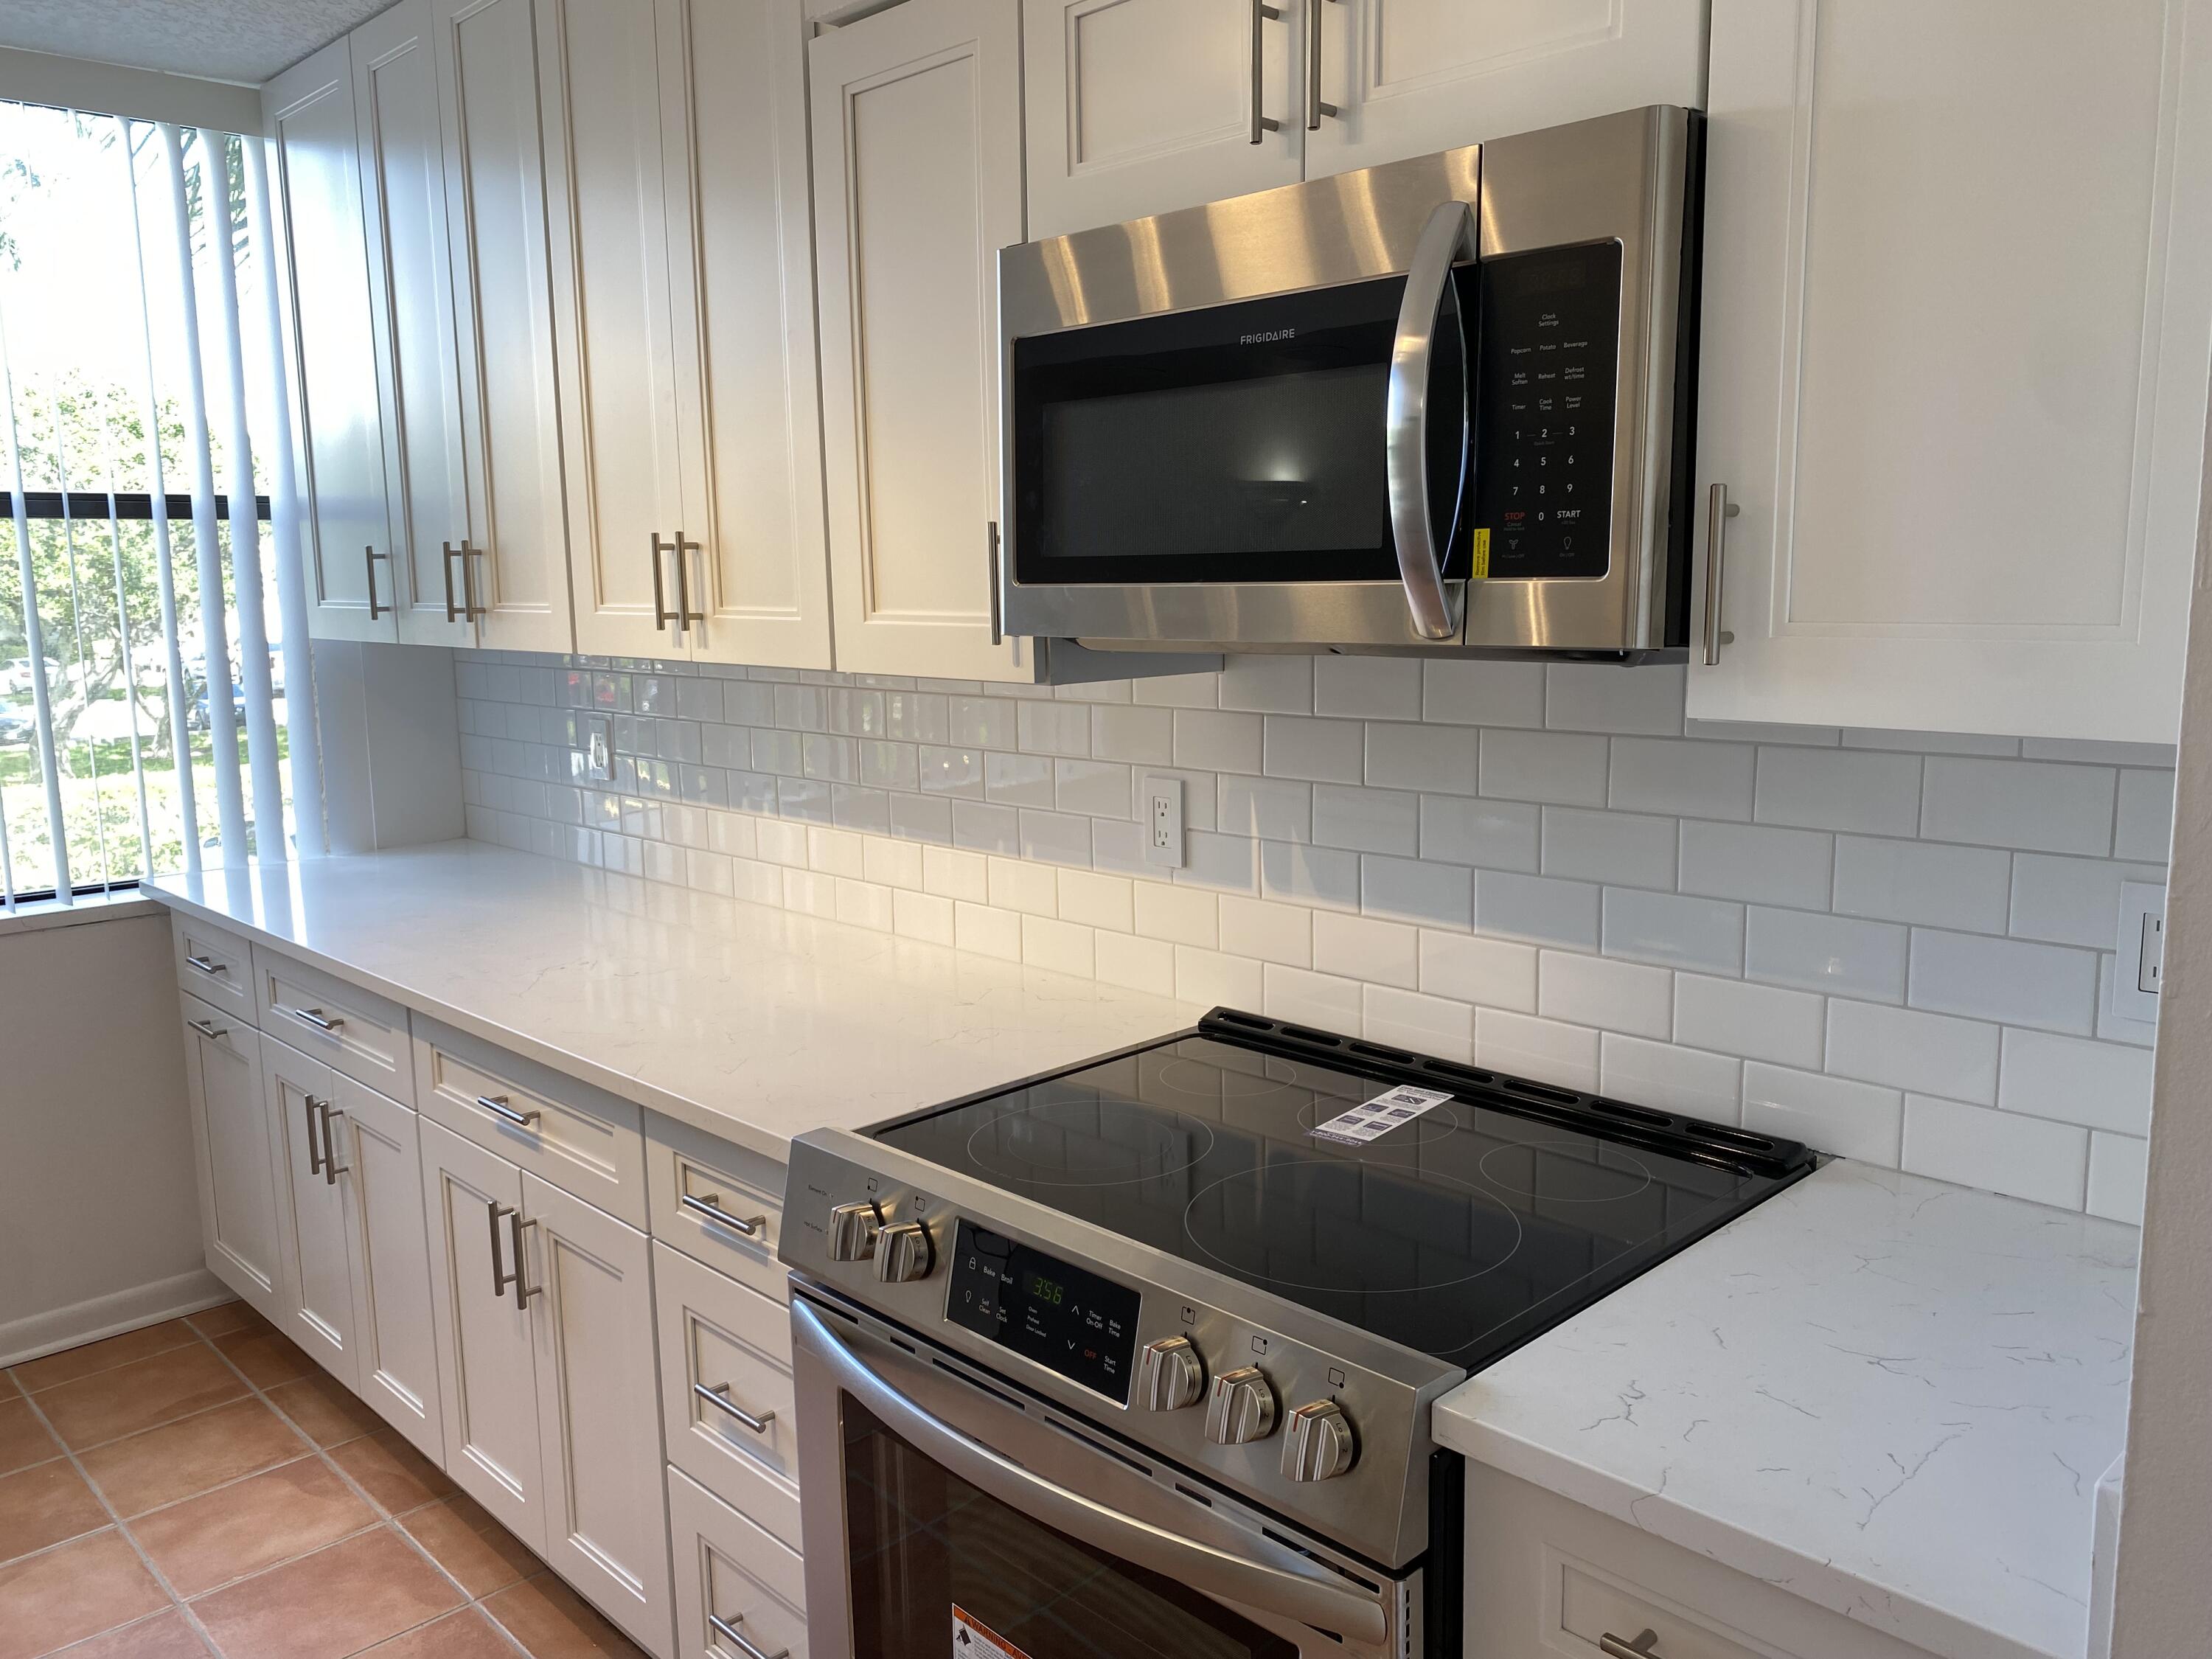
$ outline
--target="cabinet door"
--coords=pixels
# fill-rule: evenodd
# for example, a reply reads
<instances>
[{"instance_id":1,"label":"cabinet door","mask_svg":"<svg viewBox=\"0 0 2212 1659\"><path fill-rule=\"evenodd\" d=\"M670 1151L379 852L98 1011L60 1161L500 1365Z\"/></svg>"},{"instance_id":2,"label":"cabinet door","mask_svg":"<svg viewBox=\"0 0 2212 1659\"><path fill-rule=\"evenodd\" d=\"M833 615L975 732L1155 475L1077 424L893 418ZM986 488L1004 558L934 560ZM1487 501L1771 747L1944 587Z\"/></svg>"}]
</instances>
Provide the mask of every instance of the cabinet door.
<instances>
[{"instance_id":1,"label":"cabinet door","mask_svg":"<svg viewBox=\"0 0 2212 1659\"><path fill-rule=\"evenodd\" d=\"M447 229L446 189L429 0L404 0L358 27L350 37L368 286L382 408L386 488L392 525L391 559L377 572L380 591L398 610L399 639L407 643L460 645L474 643L474 623L448 615L444 545L459 546L470 532L458 356Z\"/></svg>"},{"instance_id":2,"label":"cabinet door","mask_svg":"<svg viewBox=\"0 0 2212 1659\"><path fill-rule=\"evenodd\" d=\"M445 1462L435 1333L416 1113L351 1079L332 1073L333 1133L350 1202L349 1220L354 1330L358 1357L356 1389L368 1403L435 1462Z\"/></svg>"},{"instance_id":3,"label":"cabinet door","mask_svg":"<svg viewBox=\"0 0 2212 1659\"><path fill-rule=\"evenodd\" d=\"M992 0L906 0L906 3L818 36L810 42L825 441L838 668L848 671L1005 680L1033 678L1032 653L1017 641L991 643L992 523L998 515L1000 373L995 300L995 251L1023 238L1018 12Z\"/></svg>"},{"instance_id":4,"label":"cabinet door","mask_svg":"<svg viewBox=\"0 0 2212 1659\"><path fill-rule=\"evenodd\" d=\"M1657 103L1698 106L1704 103L1706 0L1285 0L1320 20L1322 101L1334 106L1306 137L1306 176L1317 177ZM1302 81L1294 114L1312 122L1310 88Z\"/></svg>"},{"instance_id":5,"label":"cabinet door","mask_svg":"<svg viewBox=\"0 0 2212 1659\"><path fill-rule=\"evenodd\" d=\"M284 314L295 386L295 465L309 504L302 541L311 630L317 637L383 641L397 639L397 623L388 611L370 618L369 572L391 551L380 406L362 234L353 78L348 43L341 39L272 81L264 90L270 161L289 283Z\"/></svg>"},{"instance_id":6,"label":"cabinet door","mask_svg":"<svg viewBox=\"0 0 2212 1659\"><path fill-rule=\"evenodd\" d=\"M326 1164L326 1142L338 1139L335 1125L325 1130L325 1115L333 1108L331 1073L327 1066L265 1036L262 1044L262 1085L281 1172L277 1189L279 1243L288 1267L281 1328L325 1369L357 1390L359 1381L348 1237L350 1183L347 1158Z\"/></svg>"},{"instance_id":7,"label":"cabinet door","mask_svg":"<svg viewBox=\"0 0 2212 1659\"><path fill-rule=\"evenodd\" d=\"M481 644L498 648L568 651L572 643L538 75L543 32L532 0L433 0L451 262L468 469L469 518Z\"/></svg>"},{"instance_id":8,"label":"cabinet door","mask_svg":"<svg viewBox=\"0 0 2212 1659\"><path fill-rule=\"evenodd\" d=\"M1260 15L1255 0L1023 0L1029 235L1040 239L1299 181L1306 134L1298 119L1309 7L1298 0L1277 5L1278 18ZM1273 131L1255 125L1255 112L1276 123Z\"/></svg>"},{"instance_id":9,"label":"cabinet door","mask_svg":"<svg viewBox=\"0 0 2212 1659\"><path fill-rule=\"evenodd\" d=\"M271 1322L281 1322L285 1301L275 1171L268 1115L259 1070L260 1037L252 1028L185 994L182 997L188 1102L192 1121L204 1246L208 1267Z\"/></svg>"},{"instance_id":10,"label":"cabinet door","mask_svg":"<svg viewBox=\"0 0 2212 1659\"><path fill-rule=\"evenodd\" d=\"M1688 713L1705 718L2172 743L2176 735L2212 341L2212 3L2124 0L2087 9L2054 0L1946 5L1715 0L1696 513L1708 521L1711 488L1724 486L1741 515L1725 522L1722 622L1735 635L1712 667L1693 653Z\"/></svg>"},{"instance_id":11,"label":"cabinet door","mask_svg":"<svg viewBox=\"0 0 2212 1659\"><path fill-rule=\"evenodd\" d=\"M533 1176L523 1176L529 1236L526 1265L535 1300L538 1411L546 1509L544 1557L560 1574L636 1639L658 1654L672 1650L672 1625L648 1242L645 1234Z\"/></svg>"},{"instance_id":12,"label":"cabinet door","mask_svg":"<svg viewBox=\"0 0 2212 1659\"><path fill-rule=\"evenodd\" d=\"M706 618L688 630L696 659L788 667L829 668L831 652L807 154L805 33L799 0L658 0L672 294L684 472L681 528L698 549L684 552L690 596Z\"/></svg>"},{"instance_id":13,"label":"cabinet door","mask_svg":"<svg viewBox=\"0 0 2212 1659\"><path fill-rule=\"evenodd\" d=\"M655 0L544 0L542 64L555 297L577 649L585 653L665 657L685 653L685 641L667 620L681 609L673 553L655 554L655 537L671 538L684 526L668 269Z\"/></svg>"},{"instance_id":14,"label":"cabinet door","mask_svg":"<svg viewBox=\"0 0 2212 1659\"><path fill-rule=\"evenodd\" d=\"M442 1380L443 1436L447 1474L532 1549L545 1553L547 1528L541 1469L532 1310L521 1304L510 1275L517 1269L511 1216L521 1209L521 1176L514 1166L435 1124L418 1120L438 1370Z\"/></svg>"}]
</instances>

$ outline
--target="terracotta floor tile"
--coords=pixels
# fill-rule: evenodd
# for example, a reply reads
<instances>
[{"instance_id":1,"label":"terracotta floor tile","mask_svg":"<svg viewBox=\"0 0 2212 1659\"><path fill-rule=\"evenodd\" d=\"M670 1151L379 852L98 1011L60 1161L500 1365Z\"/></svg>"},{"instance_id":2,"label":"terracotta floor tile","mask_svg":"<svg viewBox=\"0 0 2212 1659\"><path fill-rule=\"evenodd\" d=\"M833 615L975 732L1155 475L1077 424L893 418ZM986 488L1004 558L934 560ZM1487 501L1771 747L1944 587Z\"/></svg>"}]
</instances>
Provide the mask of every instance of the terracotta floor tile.
<instances>
[{"instance_id":1,"label":"terracotta floor tile","mask_svg":"<svg viewBox=\"0 0 2212 1659\"><path fill-rule=\"evenodd\" d=\"M60 1448L25 1399L0 1397L0 1473L5 1473L62 1455Z\"/></svg>"},{"instance_id":2,"label":"terracotta floor tile","mask_svg":"<svg viewBox=\"0 0 2212 1659\"><path fill-rule=\"evenodd\" d=\"M182 1613L173 1608L146 1620L70 1646L53 1656L53 1659L207 1659L208 1650Z\"/></svg>"},{"instance_id":3,"label":"terracotta floor tile","mask_svg":"<svg viewBox=\"0 0 2212 1659\"><path fill-rule=\"evenodd\" d=\"M459 1591L387 1525L198 1598L191 1606L228 1659L339 1659L419 1626L462 1603Z\"/></svg>"},{"instance_id":4,"label":"terracotta floor tile","mask_svg":"<svg viewBox=\"0 0 2212 1659\"><path fill-rule=\"evenodd\" d=\"M215 1346L258 1387L266 1389L314 1373L318 1369L313 1361L291 1340L273 1329L237 1331L213 1339Z\"/></svg>"},{"instance_id":5,"label":"terracotta floor tile","mask_svg":"<svg viewBox=\"0 0 2212 1659\"><path fill-rule=\"evenodd\" d=\"M360 1659L515 1659L514 1649L476 1608L466 1608L367 1650Z\"/></svg>"},{"instance_id":6,"label":"terracotta floor tile","mask_svg":"<svg viewBox=\"0 0 2212 1659\"><path fill-rule=\"evenodd\" d=\"M417 1509L402 1516L400 1523L472 1597L480 1598L545 1570L543 1563L472 1501L457 1493L451 1498Z\"/></svg>"},{"instance_id":7,"label":"terracotta floor tile","mask_svg":"<svg viewBox=\"0 0 2212 1659\"><path fill-rule=\"evenodd\" d=\"M453 1492L453 1482L396 1431L388 1428L331 1449L329 1455L377 1502L395 1515Z\"/></svg>"},{"instance_id":8,"label":"terracotta floor tile","mask_svg":"<svg viewBox=\"0 0 2212 1659\"><path fill-rule=\"evenodd\" d=\"M60 1385L41 1393L37 1402L67 1445L79 1449L114 1439L240 1398L247 1389L213 1350L201 1344L172 1351Z\"/></svg>"},{"instance_id":9,"label":"terracotta floor tile","mask_svg":"<svg viewBox=\"0 0 2212 1659\"><path fill-rule=\"evenodd\" d=\"M75 1347L16 1365L10 1372L27 1392L37 1393L54 1386L196 1342L197 1334L180 1318Z\"/></svg>"},{"instance_id":10,"label":"terracotta floor tile","mask_svg":"<svg viewBox=\"0 0 2212 1659\"><path fill-rule=\"evenodd\" d=\"M191 1323L205 1337L211 1338L235 1331L246 1329L265 1331L275 1328L265 1318L240 1299L233 1301L187 1316Z\"/></svg>"},{"instance_id":11,"label":"terracotta floor tile","mask_svg":"<svg viewBox=\"0 0 2212 1659\"><path fill-rule=\"evenodd\" d=\"M327 1449L385 1426L374 1412L336 1379L319 1370L310 1376L267 1390L269 1399L318 1445Z\"/></svg>"},{"instance_id":12,"label":"terracotta floor tile","mask_svg":"<svg viewBox=\"0 0 2212 1659\"><path fill-rule=\"evenodd\" d=\"M547 1573L497 1593L480 1604L536 1659L644 1659L643 1652L560 1580Z\"/></svg>"},{"instance_id":13,"label":"terracotta floor tile","mask_svg":"<svg viewBox=\"0 0 2212 1659\"><path fill-rule=\"evenodd\" d=\"M106 1527L109 1517L95 1495L68 1462L57 1460L0 1477L0 1563Z\"/></svg>"},{"instance_id":14,"label":"terracotta floor tile","mask_svg":"<svg viewBox=\"0 0 2212 1659\"><path fill-rule=\"evenodd\" d=\"M0 1659L29 1659L138 1619L167 1605L167 1598L126 1540L111 1528L0 1567Z\"/></svg>"},{"instance_id":15,"label":"terracotta floor tile","mask_svg":"<svg viewBox=\"0 0 2212 1659\"><path fill-rule=\"evenodd\" d=\"M107 1500L127 1518L302 1456L309 1448L301 1437L263 1402L251 1397L89 1449L80 1455L87 1473Z\"/></svg>"},{"instance_id":16,"label":"terracotta floor tile","mask_svg":"<svg viewBox=\"0 0 2212 1659\"><path fill-rule=\"evenodd\" d=\"M187 1598L321 1547L373 1523L378 1518L319 1459L309 1456L139 1517L129 1524L132 1534L181 1595Z\"/></svg>"}]
</instances>

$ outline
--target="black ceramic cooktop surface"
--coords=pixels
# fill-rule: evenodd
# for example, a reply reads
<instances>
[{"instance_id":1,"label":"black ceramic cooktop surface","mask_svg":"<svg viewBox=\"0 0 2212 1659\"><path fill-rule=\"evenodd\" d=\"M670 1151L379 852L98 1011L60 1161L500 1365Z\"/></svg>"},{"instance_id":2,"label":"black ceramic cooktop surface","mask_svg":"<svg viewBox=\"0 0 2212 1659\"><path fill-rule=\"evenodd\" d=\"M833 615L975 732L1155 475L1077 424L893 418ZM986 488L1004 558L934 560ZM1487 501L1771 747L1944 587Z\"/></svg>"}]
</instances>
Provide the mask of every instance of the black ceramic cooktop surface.
<instances>
[{"instance_id":1,"label":"black ceramic cooktop surface","mask_svg":"<svg viewBox=\"0 0 2212 1659\"><path fill-rule=\"evenodd\" d=\"M1382 1051L1325 1034L1218 1012L1194 1034L878 1129L884 1143L1472 1370L1481 1367L1786 1185L1811 1166L1803 1147L1410 1055L1373 1060ZM1407 1085L1452 1097L1428 1106L1402 1098L1339 1121L1389 1091Z\"/></svg>"}]
</instances>

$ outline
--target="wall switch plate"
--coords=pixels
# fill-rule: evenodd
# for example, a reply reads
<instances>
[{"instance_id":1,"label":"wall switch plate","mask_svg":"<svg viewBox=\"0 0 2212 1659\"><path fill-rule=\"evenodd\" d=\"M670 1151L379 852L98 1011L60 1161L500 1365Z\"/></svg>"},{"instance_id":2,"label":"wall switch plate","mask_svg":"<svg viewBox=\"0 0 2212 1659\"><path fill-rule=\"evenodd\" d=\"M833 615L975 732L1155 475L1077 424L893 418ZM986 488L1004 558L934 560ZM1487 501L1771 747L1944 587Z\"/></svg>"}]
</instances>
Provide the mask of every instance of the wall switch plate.
<instances>
[{"instance_id":1,"label":"wall switch plate","mask_svg":"<svg viewBox=\"0 0 2212 1659\"><path fill-rule=\"evenodd\" d=\"M611 781L611 752L607 719L603 716L586 716L581 720L587 778L592 781Z\"/></svg>"},{"instance_id":2,"label":"wall switch plate","mask_svg":"<svg viewBox=\"0 0 2212 1659\"><path fill-rule=\"evenodd\" d=\"M1146 863L1170 868L1183 868L1187 863L1184 827L1183 780L1176 777L1148 775L1144 778L1144 860Z\"/></svg>"},{"instance_id":3,"label":"wall switch plate","mask_svg":"<svg viewBox=\"0 0 2212 1659\"><path fill-rule=\"evenodd\" d=\"M2117 1016L2148 1022L2157 1019L2162 988L2166 891L2163 886L2153 883L2122 882L2120 892L2120 915L2116 941L2117 958L2112 993L2112 1011Z\"/></svg>"}]
</instances>

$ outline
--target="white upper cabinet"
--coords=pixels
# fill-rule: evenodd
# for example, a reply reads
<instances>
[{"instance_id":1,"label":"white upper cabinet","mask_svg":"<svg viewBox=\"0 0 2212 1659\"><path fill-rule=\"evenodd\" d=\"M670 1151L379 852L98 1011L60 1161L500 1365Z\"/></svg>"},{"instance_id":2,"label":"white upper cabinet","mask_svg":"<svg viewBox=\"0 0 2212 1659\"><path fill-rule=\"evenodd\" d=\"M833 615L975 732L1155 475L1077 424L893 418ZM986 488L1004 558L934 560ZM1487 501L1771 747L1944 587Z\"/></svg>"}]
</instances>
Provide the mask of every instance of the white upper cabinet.
<instances>
[{"instance_id":1,"label":"white upper cabinet","mask_svg":"<svg viewBox=\"0 0 2212 1659\"><path fill-rule=\"evenodd\" d=\"M392 528L389 558L376 564L380 606L397 607L397 638L410 644L473 644L475 626L447 605L446 545L458 549L470 533L459 359L447 231L445 175L429 0L404 0L356 29L350 40L370 312L382 409L386 491Z\"/></svg>"},{"instance_id":2,"label":"white upper cabinet","mask_svg":"<svg viewBox=\"0 0 2212 1659\"><path fill-rule=\"evenodd\" d=\"M1317 59L1310 58L1297 111L1306 132L1306 175L1318 177L1654 104L1700 106L1704 101L1707 0L1283 0L1304 10L1318 29Z\"/></svg>"},{"instance_id":3,"label":"white upper cabinet","mask_svg":"<svg viewBox=\"0 0 2212 1659\"><path fill-rule=\"evenodd\" d=\"M1718 665L1693 654L1687 710L1698 718L2173 742L2197 518L2212 319L2212 9L2206 0L1990 0L1929 7L1909 0L1714 0L1697 495L1698 546L1708 548L1714 489L1741 512L1724 525Z\"/></svg>"},{"instance_id":4,"label":"white upper cabinet","mask_svg":"<svg viewBox=\"0 0 2212 1659\"><path fill-rule=\"evenodd\" d=\"M538 71L541 52L554 49L530 0L432 0L445 163L448 234L468 469L471 556L456 561L456 581L479 612L479 642L494 647L566 652L573 645Z\"/></svg>"},{"instance_id":5,"label":"white upper cabinet","mask_svg":"<svg viewBox=\"0 0 2212 1659\"><path fill-rule=\"evenodd\" d=\"M353 77L348 42L341 39L269 83L263 96L288 289L283 313L295 380L296 473L311 507L302 538L311 630L318 637L375 641L395 638L395 624L382 605L390 597L387 557L392 544L386 506L384 443L360 204ZM380 597L372 616L372 572Z\"/></svg>"},{"instance_id":6,"label":"white upper cabinet","mask_svg":"<svg viewBox=\"0 0 2212 1659\"><path fill-rule=\"evenodd\" d=\"M1034 678L1034 653L1027 641L994 639L994 523L998 514L999 374L995 299L997 249L1023 239L1019 15L1010 0L907 0L905 3L818 36L811 43L814 187L820 289L825 455L838 667L848 671L998 680Z\"/></svg>"},{"instance_id":7,"label":"white upper cabinet","mask_svg":"<svg viewBox=\"0 0 2212 1659\"><path fill-rule=\"evenodd\" d=\"M1308 8L1302 0L1023 0L1029 235L1041 239L1299 181L1304 137L1298 125Z\"/></svg>"}]
</instances>

